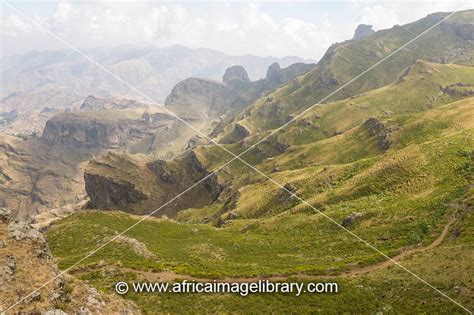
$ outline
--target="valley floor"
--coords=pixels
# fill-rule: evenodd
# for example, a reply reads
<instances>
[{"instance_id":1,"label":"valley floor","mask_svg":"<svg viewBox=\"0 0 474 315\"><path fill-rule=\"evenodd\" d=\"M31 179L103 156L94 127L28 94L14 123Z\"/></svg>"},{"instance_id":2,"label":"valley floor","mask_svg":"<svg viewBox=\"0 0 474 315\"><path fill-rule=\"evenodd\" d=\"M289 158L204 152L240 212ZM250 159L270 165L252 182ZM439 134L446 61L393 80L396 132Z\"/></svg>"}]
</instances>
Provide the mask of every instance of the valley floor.
<instances>
[{"instance_id":1,"label":"valley floor","mask_svg":"<svg viewBox=\"0 0 474 315\"><path fill-rule=\"evenodd\" d=\"M118 281L166 281L171 282L186 279L190 280L205 281L217 278L223 281L255 281L262 279L277 281L333 281L339 284L339 294L314 294L304 293L298 297L287 294L255 294L244 297L233 294L165 294L127 293L124 298L135 302L144 313L169 312L181 313L186 312L293 312L352 313L371 314L379 312L385 313L408 314L412 313L461 314L466 313L463 309L402 269L389 261L362 264L358 262L351 265L349 270L316 275L306 271L271 276L271 261L280 260L283 264L288 262L280 249L275 249L274 254L263 259L257 252L254 265L259 266L244 277L236 266L229 265L220 275L211 276L219 263L228 260L223 250L221 258L207 253L207 261L217 265L208 269L207 277L202 273L204 257L193 257L194 253L190 252L188 257L180 257L178 253L172 261L166 251L178 250L180 245L176 238L186 233L199 239L197 245L201 249L214 247L218 239L210 239L206 226L179 223L169 220L154 219L143 223L141 231L128 235L146 246L153 255L152 259L139 255L135 247L121 243L113 244L71 271L72 275L108 293L113 293L114 284ZM461 211L451 211L452 217L446 217L443 224L429 244L404 250L392 258L465 307L471 309L474 305L474 287L469 277L474 271L472 267L473 253L463 245L473 241L468 231L474 227L474 221L470 211ZM71 217L52 229L48 236L51 248L59 258L60 266L65 269L72 261L64 252L74 256L86 253L97 240L73 248L58 238L60 232L64 241L65 224L72 230L80 224L87 229L81 229L89 239L88 231L106 231L103 236L118 233L122 224L138 220L120 212L82 212ZM354 249L354 244L346 243L345 248L349 254ZM158 232L148 237L146 231L151 228ZM166 246L156 247L156 239ZM201 275L193 266L201 269ZM220 252L214 248L214 253Z\"/></svg>"}]
</instances>

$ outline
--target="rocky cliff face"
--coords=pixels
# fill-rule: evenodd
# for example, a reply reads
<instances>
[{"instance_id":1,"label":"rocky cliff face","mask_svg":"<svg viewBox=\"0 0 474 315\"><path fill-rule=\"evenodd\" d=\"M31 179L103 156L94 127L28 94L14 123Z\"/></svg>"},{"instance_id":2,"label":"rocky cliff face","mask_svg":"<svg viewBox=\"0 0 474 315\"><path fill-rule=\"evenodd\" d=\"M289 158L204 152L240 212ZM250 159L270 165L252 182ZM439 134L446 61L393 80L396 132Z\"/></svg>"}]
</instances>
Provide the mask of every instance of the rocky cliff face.
<instances>
[{"instance_id":1,"label":"rocky cliff face","mask_svg":"<svg viewBox=\"0 0 474 315\"><path fill-rule=\"evenodd\" d=\"M281 85L289 82L298 76L303 74L314 66L313 64L297 63L291 65L286 68L281 68L278 63L274 63L268 68L265 80L266 80L265 84L267 87L266 89L270 90L275 88Z\"/></svg>"},{"instance_id":2,"label":"rocky cliff face","mask_svg":"<svg viewBox=\"0 0 474 315\"><path fill-rule=\"evenodd\" d=\"M46 144L42 139L34 138L25 140L12 136L0 135L0 207L5 207L11 210L15 219L23 220L35 215L39 212L50 211L65 204L72 204L80 200L81 196L85 195L82 177L82 168L81 164L91 158L91 153L83 152L73 149L52 147Z\"/></svg>"},{"instance_id":3,"label":"rocky cliff face","mask_svg":"<svg viewBox=\"0 0 474 315\"><path fill-rule=\"evenodd\" d=\"M57 114L47 121L42 137L45 143L54 148L64 148L93 150L110 149L121 149L136 153L152 153L161 156L171 156L182 152L193 133L189 130L183 130L184 125L177 123L176 119L158 106L150 106L131 100L124 99L120 100L111 99L106 100L90 97L83 102L83 110ZM86 110L86 108L94 108L94 110Z\"/></svg>"},{"instance_id":4,"label":"rocky cliff face","mask_svg":"<svg viewBox=\"0 0 474 315\"><path fill-rule=\"evenodd\" d=\"M101 176L97 174L85 173L84 178L86 184L85 187L87 193L90 199L90 207L101 209L126 209L129 205L137 203L148 198L146 194L137 189L133 183L117 180L112 177Z\"/></svg>"},{"instance_id":5,"label":"rocky cliff face","mask_svg":"<svg viewBox=\"0 0 474 315\"><path fill-rule=\"evenodd\" d=\"M125 145L129 132L130 122L126 120L113 120L105 119L101 120L83 116L72 113L65 113L55 116L47 121L42 137L45 141L51 145L56 146L87 148L116 148Z\"/></svg>"},{"instance_id":6,"label":"rocky cliff face","mask_svg":"<svg viewBox=\"0 0 474 315\"><path fill-rule=\"evenodd\" d=\"M77 148L89 150L117 149L126 150L131 153L162 153L162 159L133 157L127 154L110 153L103 157L91 161L84 174L85 189L90 199L89 207L103 209L120 209L140 214L148 213L197 181L209 174L192 151L170 162L163 160L175 156L190 146L190 140L196 137L195 133L164 110L157 108L151 110L143 104L133 101L99 98L90 95L83 102L78 112L60 113L47 122L42 138L52 148ZM296 64L283 70L276 64L269 69L269 77L252 83L244 67L234 66L226 70L222 82L193 78L186 79L177 84L165 102L166 109L174 113L205 132L210 131L216 123L225 123L226 119L243 108L266 91L285 82L309 69L312 65ZM219 196L221 187L215 176L211 176L192 192L163 208L157 215L165 214L173 216L181 209L206 205L210 203ZM249 132L244 126L236 129L236 137L245 137ZM169 156L165 151L172 147L174 151Z\"/></svg>"},{"instance_id":7,"label":"rocky cliff face","mask_svg":"<svg viewBox=\"0 0 474 315\"><path fill-rule=\"evenodd\" d=\"M112 153L90 162L86 170L84 177L86 189L90 199L89 208L106 209L118 209L137 214L147 214L162 206L178 194L196 182L210 174L205 168L194 153L191 151L172 161L156 160L121 154ZM199 185L175 201L168 204L155 213L156 216L166 215L174 217L178 211L192 207L200 207L212 203L219 195L222 189L215 175L206 179Z\"/></svg>"},{"instance_id":8,"label":"rocky cliff face","mask_svg":"<svg viewBox=\"0 0 474 315\"><path fill-rule=\"evenodd\" d=\"M279 64L277 63L271 64L267 71L266 75L266 79L277 84L282 84L283 82L282 72Z\"/></svg>"}]
</instances>

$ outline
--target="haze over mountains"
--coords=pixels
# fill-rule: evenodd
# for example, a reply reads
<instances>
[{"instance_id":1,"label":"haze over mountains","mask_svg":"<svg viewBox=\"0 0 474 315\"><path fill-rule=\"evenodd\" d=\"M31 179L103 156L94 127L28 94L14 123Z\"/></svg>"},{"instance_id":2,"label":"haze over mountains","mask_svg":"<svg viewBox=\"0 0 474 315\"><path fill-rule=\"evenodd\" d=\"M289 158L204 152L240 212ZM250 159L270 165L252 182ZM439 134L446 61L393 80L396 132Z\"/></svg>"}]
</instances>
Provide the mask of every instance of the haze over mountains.
<instances>
[{"instance_id":1,"label":"haze over mountains","mask_svg":"<svg viewBox=\"0 0 474 315\"><path fill-rule=\"evenodd\" d=\"M1 58L0 69L2 77L1 104L2 111L42 109L44 107L67 107L91 94L100 97L109 97L113 96L140 99L144 99L124 84L89 62L76 52L65 50L61 51L33 51L24 55L17 55ZM226 68L235 65L241 65L246 68L251 79L257 80L265 76L268 66L277 61L282 67L298 62L312 62L298 57L272 58L248 55L240 56L233 56L210 49L190 49L179 45L167 48L142 47L122 47L87 50L83 52L101 64L158 103L163 103L166 97L176 83L189 77L196 77L220 80Z\"/></svg>"},{"instance_id":2,"label":"haze over mountains","mask_svg":"<svg viewBox=\"0 0 474 315\"><path fill-rule=\"evenodd\" d=\"M0 252L1 275L6 282L5 300L11 304L23 297L18 293L24 274L17 271L40 265L36 282L43 282L46 266L58 274L53 258L57 259L60 270L69 269L68 276L15 309L26 311L61 309L76 311L80 306L70 301L72 296L86 308L107 313L112 305L89 302L117 299L110 284L125 279L146 281L211 280L218 279L252 282L263 278L278 281L336 281L346 288L336 295L250 295L244 298L229 294L185 294L191 303L182 303L182 295L126 293L116 305L121 311L183 313L232 311L306 313L329 310L338 313L457 313L461 308L385 259L392 256L467 308L473 306L471 231L473 227L474 185L474 10L466 10L444 20L449 13L433 13L418 21L375 32L367 24L357 28L353 39L331 45L319 63L306 63L298 58L273 59L250 56L228 56L208 49L191 50L186 48L93 50L93 57L145 93L162 100L163 106L144 102L115 79L71 52L35 53L2 61L2 71L11 79L4 105L43 119L43 132L0 133L0 234L7 249ZM322 103L312 106L416 36L439 22L438 26ZM11 112L3 116L6 125L14 130L28 118ZM229 152L236 154L266 176L262 176L240 161L229 162L233 157ZM355 239L348 230L380 250L385 256ZM155 217L139 222L144 214L151 214ZM112 246L94 250L109 240ZM89 285L99 290L82 293ZM133 224L124 236L119 233ZM35 229L45 232L45 239Z\"/></svg>"},{"instance_id":3,"label":"haze over mountains","mask_svg":"<svg viewBox=\"0 0 474 315\"><path fill-rule=\"evenodd\" d=\"M6 159L0 163L3 182L0 192L0 203L12 210L14 217L24 219L30 218L53 207L59 207L63 204L80 203L85 192L83 168L83 164L96 155L105 154L108 149L135 154L139 153L163 159L171 159L197 144L206 142L195 131L172 115L172 113L187 121L189 125L204 133L210 133L232 119L235 114L266 93L286 83L309 70L314 64L297 63L282 69L278 63L270 65L264 78L252 82L243 66L233 66L223 71L222 82L201 78L189 78L177 83L167 98L164 106L151 105L134 100L121 98L102 98L90 95L80 102L64 109L48 107L42 110L24 111L5 120L4 128L17 137L4 135L0 136L0 145L3 149ZM102 204L113 207L115 203L114 198ZM123 189L123 193L127 194L129 189ZM102 193L94 194L100 199ZM170 194L176 190L171 188Z\"/></svg>"}]
</instances>

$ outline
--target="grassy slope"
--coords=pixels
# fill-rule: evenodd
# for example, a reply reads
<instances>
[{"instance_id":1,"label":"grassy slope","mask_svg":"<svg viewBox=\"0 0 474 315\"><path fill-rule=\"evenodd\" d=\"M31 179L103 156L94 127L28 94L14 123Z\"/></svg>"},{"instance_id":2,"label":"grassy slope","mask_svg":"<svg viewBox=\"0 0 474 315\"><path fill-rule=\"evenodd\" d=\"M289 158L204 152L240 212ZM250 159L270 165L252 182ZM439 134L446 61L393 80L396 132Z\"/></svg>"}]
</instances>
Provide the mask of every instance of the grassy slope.
<instances>
[{"instance_id":1,"label":"grassy slope","mask_svg":"<svg viewBox=\"0 0 474 315\"><path fill-rule=\"evenodd\" d=\"M458 206L473 192L466 192L466 186L472 174L472 150L474 146L472 129L473 99L467 99L408 117L403 115L391 117L398 123L396 149L370 157L325 168L321 165L298 169L282 163L288 169L274 174L275 180L291 183L302 197L306 198L339 223L348 213L359 212L364 216L349 229L389 255L394 255L404 248L430 243L441 231L451 215L464 209L467 205ZM126 234L144 243L156 258L144 258L125 245L113 244L82 263L81 267L98 265L121 266L146 270L158 270L169 269L179 273L208 277L241 276L306 273L319 275L334 274L375 263L383 258L322 217L296 204L268 183L257 183L241 189L235 211L242 217L220 228L205 224L190 224L156 220L144 222ZM180 312L202 310L231 312L245 306L245 310L260 310L262 301L269 310L286 310L311 311L389 311L407 313L417 309L421 311L438 311L456 313L459 309L396 267L353 278L335 278L344 289L337 296L337 304L334 295L303 296L299 298L286 295L251 296L244 299L233 295L186 295L191 303L183 304L178 301L179 296L167 295L129 295L143 310L152 312L158 304L163 311ZM104 240L134 223L138 220L120 212L81 212L60 222L47 235L49 243L62 268L66 268ZM468 211L460 225L461 235L454 240L450 239L434 250L414 256L407 261L413 271L418 271L431 282L462 302L472 306L472 284L466 280L470 251L463 251L470 239L466 232L473 223ZM139 276L111 268L106 271L92 271L80 276L105 290L109 290L115 279ZM181 215L181 219L195 221L214 212L218 205L202 209L189 210ZM434 256L438 260L428 268L427 261L431 261ZM277 161L292 161L283 154ZM355 300L363 301L354 306L351 302ZM75 241L79 238L84 240L80 245ZM457 267L452 273L451 263ZM435 127L431 127L430 122L436 122ZM419 125L426 127L420 132Z\"/></svg>"},{"instance_id":2,"label":"grassy slope","mask_svg":"<svg viewBox=\"0 0 474 315\"><path fill-rule=\"evenodd\" d=\"M445 87L461 82L468 84L470 89L474 92L474 68L450 64L446 65L418 62L411 69L400 81L382 88L345 100L331 103L315 108L280 132L244 155L243 159L267 173L275 169L297 169L328 164L343 164L382 154L384 150L379 146L377 138L369 135L368 130L361 125L370 117L374 117L387 124L389 129L400 129L405 122L420 113L427 111L459 99L460 96L439 92ZM449 126L448 117L442 121L444 110L440 112L432 111L438 117L427 117L417 124L412 126L413 130L389 132L395 137L393 145L400 147L409 144L411 138L424 136L420 141L436 136L440 130ZM234 162L218 174L223 182L231 182L234 192L246 185L263 180L242 163ZM213 170L230 160L231 156L220 148L215 146L203 146L196 149L196 153L201 161L208 169ZM257 135L246 138L238 143L225 146L230 150L238 154L268 133L264 132ZM457 109L458 115L462 117L462 109ZM289 147L281 151L278 146ZM463 105L469 109L469 104Z\"/></svg>"},{"instance_id":3,"label":"grassy slope","mask_svg":"<svg viewBox=\"0 0 474 315\"><path fill-rule=\"evenodd\" d=\"M252 295L244 298L230 294L221 295L195 294L180 295L164 294L127 294L126 298L134 300L144 312L239 312L316 312L331 313L352 312L370 314L378 312L403 314L424 313L440 313L461 314L462 310L396 266L387 269L349 278L333 278L342 287L339 294L304 295L297 297L282 294ZM144 257L138 257L129 249L115 245L104 249L94 260L102 259L112 264L146 269L163 268L186 271L177 267L162 263L171 257L172 261L181 260L187 255L195 267L202 268L208 263L201 263L206 260L214 264L213 271L228 260L230 247L220 251L215 247L229 241L225 231L214 238L210 238L212 233L209 227L154 220L138 226L135 232L128 234L146 243L149 249L158 254L161 263L145 263ZM465 244L472 244L472 237L469 232L474 226L471 210L474 192L471 188L450 204L449 212L456 212L459 220L442 244L432 250L415 254L402 261L403 265L467 307L473 307L472 282L466 275L472 274L472 247L468 248ZM47 235L54 253L60 258L63 269L78 254L94 246L101 237L136 221L124 214L94 212L78 214L64 221ZM104 291L112 292L111 286L118 280L146 280L143 276L109 267L102 262L102 268L79 276ZM258 250L254 251L252 261L259 265L275 265L278 260L285 266L294 259L293 255L275 256L281 248L273 250L271 256L263 257L268 239L260 237L253 242L259 243ZM316 234L331 233L337 240L342 235L336 230L318 232L322 224L305 224L305 230L294 229L291 234ZM242 230L234 234L235 242L239 247L244 263L248 246L253 237L246 236L247 242L242 242L238 235L253 234ZM299 220L314 223L319 221L309 217L293 216L288 227L286 222L280 227L295 228L293 224ZM350 241L343 244L344 253L348 256L359 246ZM86 238L86 244L79 247L74 237ZM324 248L324 253L334 253L335 247ZM97 235L98 226L105 233ZM263 220L262 225L276 223ZM279 235L273 231L273 239ZM61 235L62 231L67 231L67 235ZM206 246L196 246L202 242ZM292 237L288 242L292 245ZM186 303L181 302L186 298Z\"/></svg>"},{"instance_id":4,"label":"grassy slope","mask_svg":"<svg viewBox=\"0 0 474 315\"><path fill-rule=\"evenodd\" d=\"M301 121L243 157L281 183L290 185L297 193L339 223L349 214L357 212L362 215L349 229L389 255L397 255L402 249L428 245L436 238L454 213L462 217L454 231L458 231L434 249L411 256L402 263L463 304L473 307L471 272L472 238L468 232L472 227L472 189L467 188L472 176L472 151L474 147L473 114L473 97L458 101L459 97L440 92L440 88L460 82L472 84L473 68L420 62L399 82L347 100L329 103L308 113ZM180 273L204 277L244 276L303 273L317 275L335 275L382 261L382 257L321 216L300 205L239 162L234 162L218 175L220 180L228 184L229 189L217 203L200 209L188 209L177 217L181 222L166 220L146 220L126 234L142 243L156 256L145 258L126 245L114 243L82 263L78 268L97 267L79 275L107 292L117 279L142 277L125 271L121 267L156 271L168 269ZM460 309L396 267L351 278L335 278L343 288L338 295L304 295L298 298L286 295L258 295L242 298L232 295L186 295L187 303L182 303L182 295L129 295L144 311L155 312L157 305L162 312L225 312L260 311L388 313L459 313ZM48 242L61 267L65 269L106 239L136 222L137 218L118 212L89 211L78 213L54 225L47 235ZM198 159L211 171L231 158L217 147L203 146L195 150ZM380 145L380 133L374 135L365 123L369 117L375 117L384 127L383 131L390 139L389 149ZM226 147L237 153L252 144L263 133ZM217 228L210 224L195 224L201 222L213 222L225 220L230 209L236 218ZM286 149L275 148L277 143L291 145Z\"/></svg>"},{"instance_id":5,"label":"grassy slope","mask_svg":"<svg viewBox=\"0 0 474 315\"><path fill-rule=\"evenodd\" d=\"M371 314L380 312L384 314L407 314L422 313L445 314L466 314L461 309L399 268L393 266L387 269L351 278L337 278L330 280L339 283L340 290L338 294L321 294L317 295L303 294L299 297L286 294L258 294L241 297L230 294L137 294L129 293L125 297L136 302L145 313L193 313L197 312L216 313L263 313L273 312L286 313L300 312L307 313L348 313ZM472 248L466 248L466 244L472 244L472 237L468 231L474 228L473 214L467 211L456 227L460 234L454 239L452 229L448 238L438 247L432 250L414 255L402 261L403 265L457 301L469 308L474 307L474 298L472 294L472 279L466 276L474 272L472 264L473 254ZM103 291L112 292L111 288L115 282L124 280L147 281L143 276L111 269L103 269L80 276ZM124 249L116 248L117 252Z\"/></svg>"},{"instance_id":6,"label":"grassy slope","mask_svg":"<svg viewBox=\"0 0 474 315\"><path fill-rule=\"evenodd\" d=\"M272 129L285 123L292 116L309 106L316 103L343 84L358 75L365 70L440 20L445 15L432 15L413 23L380 31L369 37L361 40L344 42L332 46L315 68L303 76L268 95L259 99L250 107L237 116L235 121L255 132ZM430 60L436 62L449 61L461 64L472 64L474 52L471 42L459 36L455 30L458 24L472 24L474 10L458 13L433 30L417 40L416 44L410 45L339 92L329 100L342 99L383 86L395 81L409 67L418 59ZM232 131L235 124L229 124L222 136L221 141L225 143L233 140Z\"/></svg>"}]
</instances>

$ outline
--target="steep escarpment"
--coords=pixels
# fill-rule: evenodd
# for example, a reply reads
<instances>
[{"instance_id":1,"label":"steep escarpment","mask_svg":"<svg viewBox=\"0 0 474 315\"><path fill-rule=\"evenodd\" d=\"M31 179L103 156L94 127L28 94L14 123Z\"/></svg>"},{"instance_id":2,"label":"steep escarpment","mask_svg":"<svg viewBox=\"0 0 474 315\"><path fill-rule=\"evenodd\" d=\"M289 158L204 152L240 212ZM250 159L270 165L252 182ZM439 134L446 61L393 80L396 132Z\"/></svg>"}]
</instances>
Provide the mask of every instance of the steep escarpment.
<instances>
[{"instance_id":1,"label":"steep escarpment","mask_svg":"<svg viewBox=\"0 0 474 315\"><path fill-rule=\"evenodd\" d=\"M190 207L202 207L215 201L221 192L222 188L215 175L211 175L202 164L194 152L190 151L178 158L171 161L153 160L144 156L134 156L115 153L110 153L97 159L92 160L87 167L84 176L86 190L90 199L90 207L100 209L119 209L136 214L147 214L164 205L159 211L153 214L157 216L163 215L174 216L178 211ZM204 178L203 182L192 190L176 200L165 205L169 201L178 194Z\"/></svg>"},{"instance_id":2,"label":"steep escarpment","mask_svg":"<svg viewBox=\"0 0 474 315\"><path fill-rule=\"evenodd\" d=\"M128 207L129 205L138 203L138 202L148 198L149 197L136 188L134 184L126 181L117 180L111 177L104 177L97 174L89 173L85 173L84 178L86 185L85 184L86 191L91 201L89 206L100 209L123 209Z\"/></svg>"},{"instance_id":3,"label":"steep escarpment","mask_svg":"<svg viewBox=\"0 0 474 315\"><path fill-rule=\"evenodd\" d=\"M194 136L194 132L158 106L149 106L130 100L105 100L106 108L92 106L94 110L83 110L76 112L67 112L58 114L47 121L42 138L49 146L60 149L65 148L73 148L91 150L118 149L126 150L132 153L154 154L158 157L169 158L184 151L189 140ZM199 128L207 123L202 120L190 122ZM97 102L97 98L89 97L84 103Z\"/></svg>"},{"instance_id":4,"label":"steep escarpment","mask_svg":"<svg viewBox=\"0 0 474 315\"><path fill-rule=\"evenodd\" d=\"M165 203L179 193L210 174L193 151L189 151L174 159L169 161L124 154L111 153L91 161L86 169L84 177L86 190L90 199L90 207L101 209L118 209L143 214L148 213ZM312 65L298 64L282 69L276 63L268 69L267 78L254 82L250 81L244 67L234 65L225 72L222 83L205 79L191 78L179 82L165 101L166 109L176 114L194 126L206 132L215 126L223 123L235 113L248 105L248 101L274 87L282 84L309 69ZM171 203L158 211L156 215L166 214L173 216L180 210L191 207L202 207L215 201L222 189L217 177L213 175L207 178L191 192ZM123 120L122 124L111 125L109 133L102 131L96 144L105 147L120 147L122 139L126 141L130 138L127 133L133 124L132 120ZM150 120L159 120L160 115L165 115L164 120L170 117L165 114L159 112L155 114L144 114L139 118L142 125ZM96 136L96 132L83 132L79 134L82 138L70 133L65 137L75 143L89 134ZM195 134L187 143L187 148L196 145ZM177 130L177 125L188 128L178 121L171 127ZM108 110L101 110L101 116ZM100 111L94 111L95 116Z\"/></svg>"},{"instance_id":5,"label":"steep escarpment","mask_svg":"<svg viewBox=\"0 0 474 315\"><path fill-rule=\"evenodd\" d=\"M19 220L27 220L39 213L58 208L66 204L74 204L82 199L85 193L82 177L82 163L91 158L95 150L87 150L51 147L39 138L22 139L14 136L0 135L0 207L6 207L12 211L12 217Z\"/></svg>"},{"instance_id":6,"label":"steep escarpment","mask_svg":"<svg viewBox=\"0 0 474 315\"><path fill-rule=\"evenodd\" d=\"M125 145L131 123L131 121L119 119L115 120L107 119L98 119L72 113L66 113L55 116L47 121L42 138L51 145L56 146L72 147L93 148L116 148Z\"/></svg>"}]
</instances>

